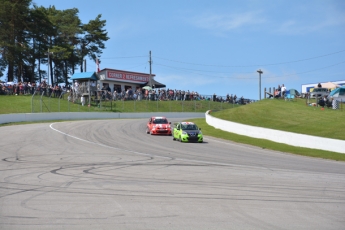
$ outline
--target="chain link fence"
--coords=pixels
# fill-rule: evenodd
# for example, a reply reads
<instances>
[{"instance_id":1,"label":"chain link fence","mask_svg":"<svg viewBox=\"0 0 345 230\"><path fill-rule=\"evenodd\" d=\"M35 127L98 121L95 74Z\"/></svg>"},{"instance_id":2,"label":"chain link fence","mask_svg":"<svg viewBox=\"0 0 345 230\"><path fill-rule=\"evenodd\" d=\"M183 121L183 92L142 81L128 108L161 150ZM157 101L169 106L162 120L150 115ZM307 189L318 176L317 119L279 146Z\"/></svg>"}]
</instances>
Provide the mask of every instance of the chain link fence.
<instances>
[{"instance_id":1,"label":"chain link fence","mask_svg":"<svg viewBox=\"0 0 345 230\"><path fill-rule=\"evenodd\" d=\"M34 113L61 112L97 112L101 111L126 112L157 112L161 111L174 112L204 112L208 110L217 111L232 108L254 102L256 101L240 98L238 101L225 96L224 97L211 95L200 95L197 97L189 98L183 97L165 98L163 99L155 96L147 97L140 95L134 99L134 98L117 95L107 94L107 92L99 91L96 94L89 97L88 95L76 97L74 91L65 91L56 94L43 90L36 90L32 96L32 101L31 112Z\"/></svg>"}]
</instances>

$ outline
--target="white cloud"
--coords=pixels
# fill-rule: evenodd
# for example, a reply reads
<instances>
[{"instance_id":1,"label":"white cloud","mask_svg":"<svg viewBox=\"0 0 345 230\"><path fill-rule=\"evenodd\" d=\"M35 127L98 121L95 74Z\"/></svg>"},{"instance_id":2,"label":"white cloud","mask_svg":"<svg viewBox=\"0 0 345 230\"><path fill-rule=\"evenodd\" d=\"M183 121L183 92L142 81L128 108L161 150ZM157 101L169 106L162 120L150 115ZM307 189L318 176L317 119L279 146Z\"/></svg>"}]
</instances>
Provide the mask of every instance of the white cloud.
<instances>
[{"instance_id":1,"label":"white cloud","mask_svg":"<svg viewBox=\"0 0 345 230\"><path fill-rule=\"evenodd\" d=\"M277 31L284 34L306 34L316 32L320 32L324 33L327 29L337 27L341 27L338 29L345 29L345 16L344 12L334 8L333 6L325 7L320 10L320 6L314 8L310 7L307 12L305 11L299 12L298 16L292 18L284 21L278 27Z\"/></svg>"},{"instance_id":2,"label":"white cloud","mask_svg":"<svg viewBox=\"0 0 345 230\"><path fill-rule=\"evenodd\" d=\"M245 12L243 13L227 15L214 13L210 14L205 14L197 16L192 20L192 24L200 28L211 30L216 30L224 32L248 26L260 24L264 22L263 16L256 12Z\"/></svg>"},{"instance_id":3,"label":"white cloud","mask_svg":"<svg viewBox=\"0 0 345 230\"><path fill-rule=\"evenodd\" d=\"M307 22L290 20L285 22L278 28L278 32L285 34L306 34L314 32L322 32L329 27L336 26L340 23L332 20L327 20L320 22Z\"/></svg>"}]
</instances>

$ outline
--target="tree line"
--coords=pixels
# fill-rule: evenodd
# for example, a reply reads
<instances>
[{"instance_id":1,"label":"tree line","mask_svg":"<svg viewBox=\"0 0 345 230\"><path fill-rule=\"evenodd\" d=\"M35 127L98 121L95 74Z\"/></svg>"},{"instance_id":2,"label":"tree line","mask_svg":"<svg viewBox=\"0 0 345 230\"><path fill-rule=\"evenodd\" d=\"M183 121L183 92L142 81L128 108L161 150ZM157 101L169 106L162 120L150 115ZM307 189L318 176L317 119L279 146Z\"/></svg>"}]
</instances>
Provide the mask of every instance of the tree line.
<instances>
[{"instance_id":1,"label":"tree line","mask_svg":"<svg viewBox=\"0 0 345 230\"><path fill-rule=\"evenodd\" d=\"M101 19L101 14L97 15L95 19L89 20L87 24L82 23L78 16L79 12L77 8L59 10L52 6L47 8L33 4L31 0L0 0L0 77L2 77L7 69L7 81L41 82L44 79L50 77L51 84L63 83L68 84L68 75L73 73L79 66L80 72L84 72L83 65L83 61L86 56L95 61L100 57L105 46L104 42L108 40L109 38L105 29L106 21ZM41 69L41 65L48 65L48 72Z\"/></svg>"}]
</instances>

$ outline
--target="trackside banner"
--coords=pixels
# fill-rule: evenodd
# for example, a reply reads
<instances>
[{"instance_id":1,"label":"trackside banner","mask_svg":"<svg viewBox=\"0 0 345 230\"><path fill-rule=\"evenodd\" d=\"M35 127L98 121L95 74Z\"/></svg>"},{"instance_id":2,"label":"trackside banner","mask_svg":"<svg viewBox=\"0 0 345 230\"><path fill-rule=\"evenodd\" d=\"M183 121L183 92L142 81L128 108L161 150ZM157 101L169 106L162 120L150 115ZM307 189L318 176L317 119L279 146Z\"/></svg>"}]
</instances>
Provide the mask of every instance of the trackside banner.
<instances>
[{"instance_id":1,"label":"trackside banner","mask_svg":"<svg viewBox=\"0 0 345 230\"><path fill-rule=\"evenodd\" d=\"M149 82L149 75L142 74L136 73L129 73L117 71L108 71L107 76L110 79L115 79L128 81L143 82Z\"/></svg>"}]
</instances>

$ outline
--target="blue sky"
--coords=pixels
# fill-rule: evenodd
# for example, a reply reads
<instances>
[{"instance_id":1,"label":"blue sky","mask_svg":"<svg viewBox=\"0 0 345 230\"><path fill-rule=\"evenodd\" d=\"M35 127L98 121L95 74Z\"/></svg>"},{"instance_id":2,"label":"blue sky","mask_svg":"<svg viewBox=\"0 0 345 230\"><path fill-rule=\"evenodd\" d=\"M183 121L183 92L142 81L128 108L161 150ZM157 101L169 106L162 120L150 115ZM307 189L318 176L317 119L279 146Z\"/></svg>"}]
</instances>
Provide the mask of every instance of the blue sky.
<instances>
[{"instance_id":1,"label":"blue sky","mask_svg":"<svg viewBox=\"0 0 345 230\"><path fill-rule=\"evenodd\" d=\"M74 0L32 0L39 6L53 5L58 9L79 8L79 16L84 24L99 14L107 21L106 29L110 38L102 55L100 68L110 68L131 71L149 73L149 51L152 51L152 71L156 76L156 80L167 85L168 88L194 91L208 95L215 94L224 96L228 93L251 99L259 99L259 78L258 69L262 69L261 88L275 87L284 83L288 89L294 88L300 91L303 84L332 81L345 80L345 0L335 0L245 0L241 1L229 0L176 0L172 1L150 0L100 0L96 1ZM87 71L96 70L96 64L87 59Z\"/></svg>"}]
</instances>

